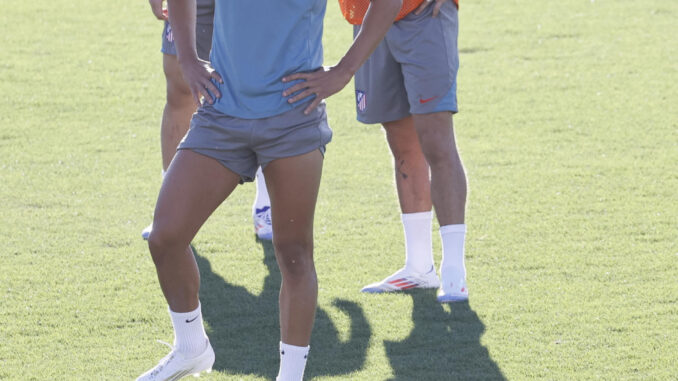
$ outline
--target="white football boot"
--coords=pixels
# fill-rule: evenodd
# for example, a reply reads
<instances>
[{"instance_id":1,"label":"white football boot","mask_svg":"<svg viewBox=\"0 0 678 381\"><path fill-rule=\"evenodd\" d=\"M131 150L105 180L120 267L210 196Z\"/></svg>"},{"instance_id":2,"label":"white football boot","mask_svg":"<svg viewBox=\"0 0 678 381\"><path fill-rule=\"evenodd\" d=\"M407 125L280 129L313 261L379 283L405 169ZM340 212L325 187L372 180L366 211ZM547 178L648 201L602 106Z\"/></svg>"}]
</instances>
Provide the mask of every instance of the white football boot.
<instances>
[{"instance_id":1,"label":"white football boot","mask_svg":"<svg viewBox=\"0 0 678 381\"><path fill-rule=\"evenodd\" d=\"M468 301L468 288L466 282L465 272L459 269L451 268L444 271L441 270L441 286L438 292L437 299L439 303L448 303L464 301Z\"/></svg>"},{"instance_id":2,"label":"white football boot","mask_svg":"<svg viewBox=\"0 0 678 381\"><path fill-rule=\"evenodd\" d=\"M212 347L208 339L206 348L200 355L190 358L185 358L183 354L179 352L168 344L164 343L172 348L172 351L159 362L156 366L137 378L137 381L173 381L178 380L186 376L191 375L198 377L202 371L211 372L213 364L215 360L215 355Z\"/></svg>"},{"instance_id":3,"label":"white football boot","mask_svg":"<svg viewBox=\"0 0 678 381\"><path fill-rule=\"evenodd\" d=\"M271 211L270 206L265 206L261 209L257 208L255 209L253 215L253 219L255 232L257 236L260 240L272 240L273 232L272 228L271 215Z\"/></svg>"},{"instance_id":4,"label":"white football boot","mask_svg":"<svg viewBox=\"0 0 678 381\"><path fill-rule=\"evenodd\" d=\"M406 268L402 268L382 281L365 286L361 291L367 293L376 293L395 292L415 288L438 288L440 284L439 279L434 268L431 266L431 270L423 274L417 273Z\"/></svg>"},{"instance_id":5,"label":"white football boot","mask_svg":"<svg viewBox=\"0 0 678 381\"><path fill-rule=\"evenodd\" d=\"M142 230L141 235L144 240L148 240L149 237L152 230L153 225L152 223Z\"/></svg>"}]
</instances>

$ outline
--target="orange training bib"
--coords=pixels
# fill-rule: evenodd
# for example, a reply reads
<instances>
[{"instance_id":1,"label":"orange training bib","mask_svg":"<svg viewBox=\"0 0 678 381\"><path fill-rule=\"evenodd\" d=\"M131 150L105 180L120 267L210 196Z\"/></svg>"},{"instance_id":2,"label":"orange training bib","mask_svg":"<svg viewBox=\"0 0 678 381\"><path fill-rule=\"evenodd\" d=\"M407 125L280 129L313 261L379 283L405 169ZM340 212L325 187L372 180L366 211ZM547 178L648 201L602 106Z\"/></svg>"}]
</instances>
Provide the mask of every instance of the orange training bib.
<instances>
[{"instance_id":1,"label":"orange training bib","mask_svg":"<svg viewBox=\"0 0 678 381\"><path fill-rule=\"evenodd\" d=\"M342 13L348 22L354 25L361 25L366 12L370 4L370 0L338 0L339 2ZM421 5L424 0L404 0L400 11L395 20L396 21L400 20ZM458 0L453 0L456 5L458 6Z\"/></svg>"}]
</instances>

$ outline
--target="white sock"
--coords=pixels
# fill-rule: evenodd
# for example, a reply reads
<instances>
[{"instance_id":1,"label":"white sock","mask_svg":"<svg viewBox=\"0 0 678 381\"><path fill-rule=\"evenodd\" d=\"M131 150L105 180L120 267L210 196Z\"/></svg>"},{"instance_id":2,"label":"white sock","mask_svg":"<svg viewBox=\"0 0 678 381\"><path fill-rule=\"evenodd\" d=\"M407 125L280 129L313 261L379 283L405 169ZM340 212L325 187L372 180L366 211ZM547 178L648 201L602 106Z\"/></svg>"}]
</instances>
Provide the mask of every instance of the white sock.
<instances>
[{"instance_id":1,"label":"white sock","mask_svg":"<svg viewBox=\"0 0 678 381\"><path fill-rule=\"evenodd\" d=\"M418 273L424 274L430 271L433 266L432 243L431 235L432 217L432 211L427 212L411 213L401 215L404 230L406 251L406 267Z\"/></svg>"},{"instance_id":2,"label":"white sock","mask_svg":"<svg viewBox=\"0 0 678 381\"><path fill-rule=\"evenodd\" d=\"M202 353L205 349L207 345L207 337L204 329L200 303L198 308L192 312L179 313L169 310L175 332L174 347L188 358L194 357Z\"/></svg>"},{"instance_id":3,"label":"white sock","mask_svg":"<svg viewBox=\"0 0 678 381\"><path fill-rule=\"evenodd\" d=\"M256 213L257 209L261 209L266 206L270 206L270 200L267 189L264 176L261 167L259 167L256 174L256 197L253 206L253 212Z\"/></svg>"},{"instance_id":4,"label":"white sock","mask_svg":"<svg viewBox=\"0 0 678 381\"><path fill-rule=\"evenodd\" d=\"M456 224L454 225L449 225L441 226L439 230L442 241L443 256L440 268L441 272L441 275L447 271L454 269L461 270L465 278L466 272L464 257L464 250L466 230L466 224Z\"/></svg>"},{"instance_id":5,"label":"white sock","mask_svg":"<svg viewBox=\"0 0 678 381\"><path fill-rule=\"evenodd\" d=\"M286 344L281 341L280 344L280 366L278 375L276 379L278 381L302 381L310 346L302 347Z\"/></svg>"}]
</instances>

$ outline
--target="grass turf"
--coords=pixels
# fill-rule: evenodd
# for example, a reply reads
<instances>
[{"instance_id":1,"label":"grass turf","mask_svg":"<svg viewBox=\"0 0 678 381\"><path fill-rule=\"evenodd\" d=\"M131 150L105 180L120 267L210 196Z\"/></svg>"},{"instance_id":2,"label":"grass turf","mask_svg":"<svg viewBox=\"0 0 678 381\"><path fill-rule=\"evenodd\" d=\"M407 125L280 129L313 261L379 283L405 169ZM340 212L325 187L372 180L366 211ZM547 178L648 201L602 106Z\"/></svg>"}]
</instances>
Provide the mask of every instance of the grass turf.
<instances>
[{"instance_id":1,"label":"grass turf","mask_svg":"<svg viewBox=\"0 0 678 381\"><path fill-rule=\"evenodd\" d=\"M469 180L467 259L471 303L440 306L431 290L380 296L359 294L360 287L389 274L403 263L403 243L388 151L380 128L356 123L351 86L327 102L335 139L328 147L316 219L316 261L320 282L319 309L306 376L316 380L676 379L675 360L678 349L678 254L676 229L678 174L678 39L676 4L661 0L576 0L560 1L479 0L461 3L459 98L461 111L455 118L457 137ZM35 1L4 0L0 4L0 153L0 196L3 218L0 233L0 380L114 380L134 378L165 354L166 348L154 340L171 340L171 328L150 257L138 233L149 222L160 182L159 121L165 91L159 52L161 25L155 22L145 2ZM216 371L208 380L273 379L277 368L277 289L280 279L270 245L255 241L249 215L254 186L245 184L213 215L194 242L202 272L202 297L207 328L217 351ZM350 42L351 30L330 0L325 35L327 64L335 63ZM437 264L441 247L433 237Z\"/></svg>"}]
</instances>

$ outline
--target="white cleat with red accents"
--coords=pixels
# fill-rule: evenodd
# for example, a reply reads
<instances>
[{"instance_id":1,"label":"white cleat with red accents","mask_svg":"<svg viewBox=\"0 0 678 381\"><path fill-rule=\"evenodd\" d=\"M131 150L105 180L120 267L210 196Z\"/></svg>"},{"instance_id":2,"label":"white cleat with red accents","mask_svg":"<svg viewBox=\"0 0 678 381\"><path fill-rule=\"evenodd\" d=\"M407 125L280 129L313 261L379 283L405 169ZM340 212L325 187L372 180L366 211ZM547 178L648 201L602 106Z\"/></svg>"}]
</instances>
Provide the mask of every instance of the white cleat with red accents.
<instances>
[{"instance_id":1,"label":"white cleat with red accents","mask_svg":"<svg viewBox=\"0 0 678 381\"><path fill-rule=\"evenodd\" d=\"M367 293L379 293L394 292L417 288L438 288L440 284L439 279L434 268L432 266L431 270L424 274L415 272L406 268L402 268L395 273L380 282L374 283L366 286L360 291Z\"/></svg>"},{"instance_id":2,"label":"white cleat with red accents","mask_svg":"<svg viewBox=\"0 0 678 381\"><path fill-rule=\"evenodd\" d=\"M437 300L441 303L449 303L467 301L469 297L468 294L468 288L466 282L465 271L457 269L449 269L441 272L441 286L438 291Z\"/></svg>"}]
</instances>

